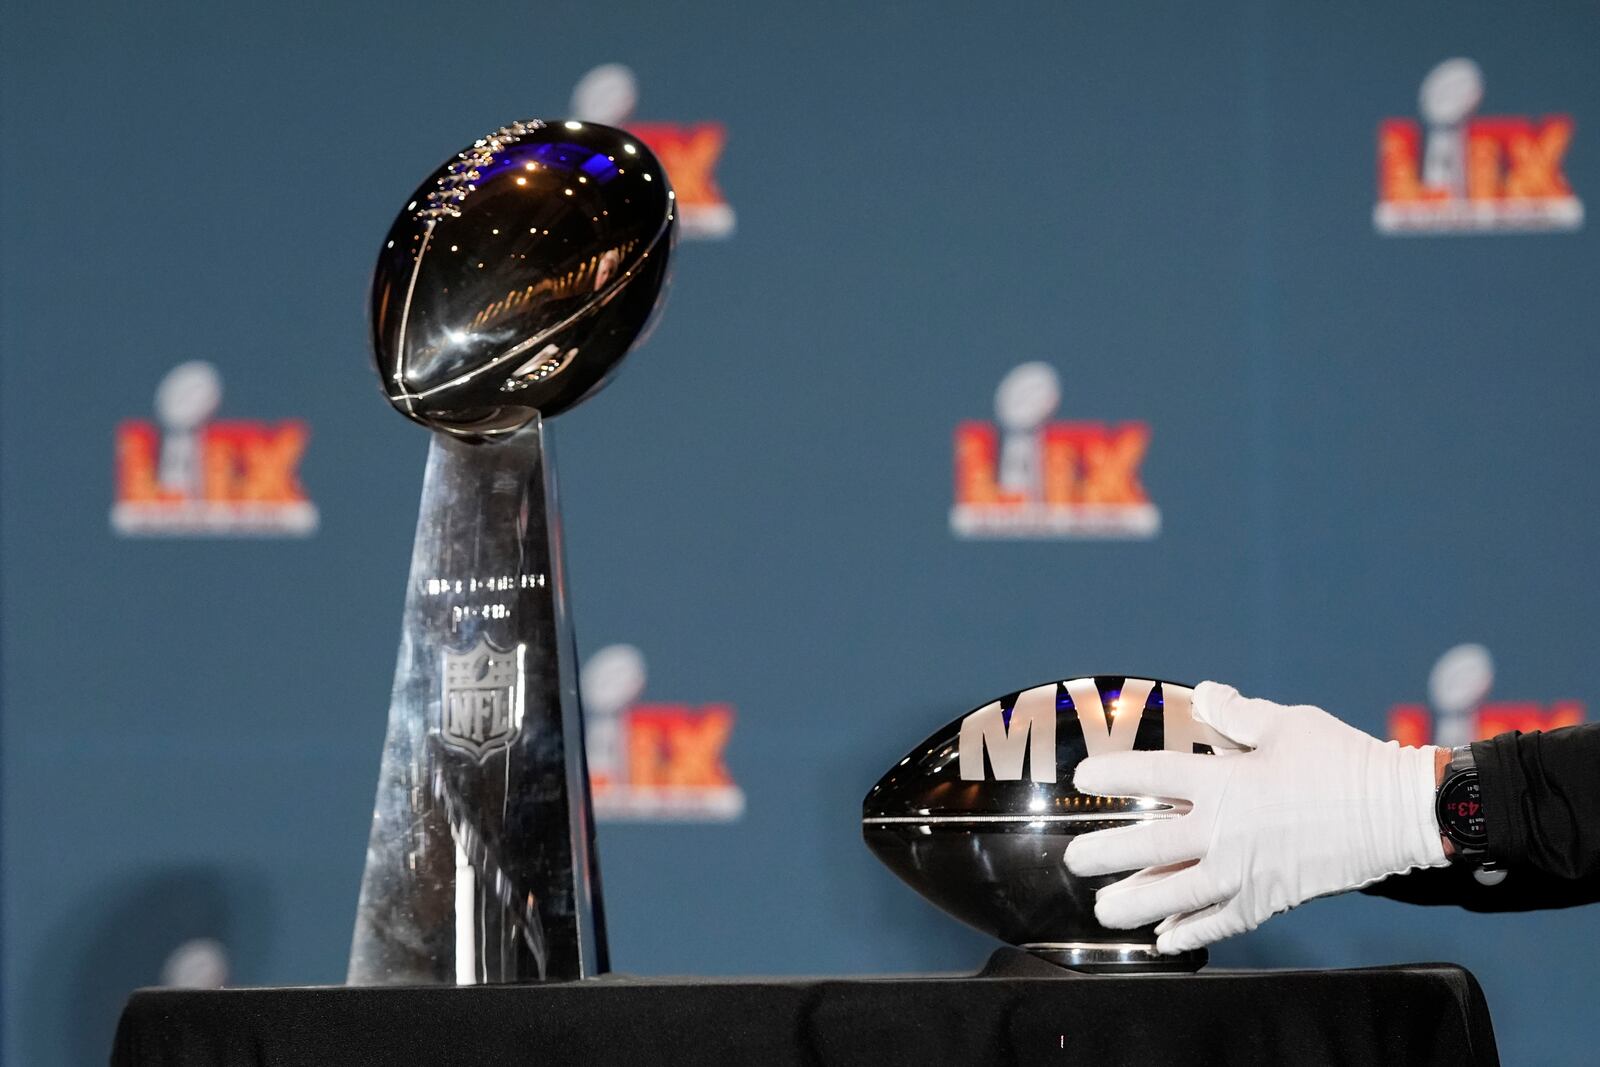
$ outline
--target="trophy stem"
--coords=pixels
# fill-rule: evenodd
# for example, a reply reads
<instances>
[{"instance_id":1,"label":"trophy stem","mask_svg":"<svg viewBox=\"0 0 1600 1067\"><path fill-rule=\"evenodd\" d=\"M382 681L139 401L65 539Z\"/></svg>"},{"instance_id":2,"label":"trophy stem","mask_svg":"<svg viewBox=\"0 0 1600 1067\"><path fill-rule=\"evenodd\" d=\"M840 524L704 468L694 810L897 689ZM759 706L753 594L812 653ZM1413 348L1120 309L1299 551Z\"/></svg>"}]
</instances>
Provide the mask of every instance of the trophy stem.
<instances>
[{"instance_id":1,"label":"trophy stem","mask_svg":"<svg viewBox=\"0 0 1600 1067\"><path fill-rule=\"evenodd\" d=\"M472 440L436 433L429 447L380 777L347 979L350 984L462 984L583 978L607 969L570 613L567 602L555 481L540 419L502 439Z\"/></svg>"}]
</instances>

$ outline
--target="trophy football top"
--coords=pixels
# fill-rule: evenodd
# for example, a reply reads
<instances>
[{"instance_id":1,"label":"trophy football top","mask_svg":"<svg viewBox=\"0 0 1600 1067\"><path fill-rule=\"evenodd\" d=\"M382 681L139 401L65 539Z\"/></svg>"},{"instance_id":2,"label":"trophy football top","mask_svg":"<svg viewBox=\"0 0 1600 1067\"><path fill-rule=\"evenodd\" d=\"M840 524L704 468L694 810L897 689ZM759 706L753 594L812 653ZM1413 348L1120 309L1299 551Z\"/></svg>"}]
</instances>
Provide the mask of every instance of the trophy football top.
<instances>
[{"instance_id":1,"label":"trophy football top","mask_svg":"<svg viewBox=\"0 0 1600 1067\"><path fill-rule=\"evenodd\" d=\"M589 123L529 121L510 124L465 149L428 176L395 221L380 252L371 290L371 328L376 365L388 400L403 414L434 429L468 436L506 434L539 415L548 418L578 403L602 384L650 323L665 281L675 226L674 197L663 168L645 145L625 131Z\"/></svg>"}]
</instances>

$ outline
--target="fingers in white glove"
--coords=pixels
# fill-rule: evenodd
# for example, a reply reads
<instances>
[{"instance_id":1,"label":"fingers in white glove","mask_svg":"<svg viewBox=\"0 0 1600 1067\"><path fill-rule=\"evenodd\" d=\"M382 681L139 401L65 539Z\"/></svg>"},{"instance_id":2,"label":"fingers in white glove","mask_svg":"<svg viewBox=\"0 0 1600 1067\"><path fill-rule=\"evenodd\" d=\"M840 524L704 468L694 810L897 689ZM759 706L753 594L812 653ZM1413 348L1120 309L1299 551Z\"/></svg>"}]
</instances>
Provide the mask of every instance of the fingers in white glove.
<instances>
[{"instance_id":1,"label":"fingers in white glove","mask_svg":"<svg viewBox=\"0 0 1600 1067\"><path fill-rule=\"evenodd\" d=\"M1066 865L1074 875L1089 877L1170 865L1198 859L1205 851L1204 827L1196 820L1185 817L1169 817L1129 827L1100 831L1079 837L1070 842L1065 854Z\"/></svg>"},{"instance_id":2,"label":"fingers in white glove","mask_svg":"<svg viewBox=\"0 0 1600 1067\"><path fill-rule=\"evenodd\" d=\"M1241 897L1236 896L1228 900L1187 914L1175 915L1157 925L1157 952L1168 955L1194 950L1254 928L1255 924L1249 920Z\"/></svg>"},{"instance_id":3,"label":"fingers in white glove","mask_svg":"<svg viewBox=\"0 0 1600 1067\"><path fill-rule=\"evenodd\" d=\"M1102 925L1114 929L1127 929L1145 925L1174 916L1194 912L1230 898L1239 888L1219 882L1211 871L1196 862L1144 870L1100 890L1097 895L1095 915Z\"/></svg>"},{"instance_id":4,"label":"fingers in white glove","mask_svg":"<svg viewBox=\"0 0 1600 1067\"><path fill-rule=\"evenodd\" d=\"M1090 756L1080 762L1074 773L1073 785L1079 792L1112 796L1148 796L1189 799L1212 777L1211 757L1164 751L1127 751Z\"/></svg>"},{"instance_id":5,"label":"fingers in white glove","mask_svg":"<svg viewBox=\"0 0 1600 1067\"><path fill-rule=\"evenodd\" d=\"M1159 952L1185 952L1248 930L1302 901L1364 885L1389 873L1445 863L1433 813L1434 753L1380 742L1318 708L1245 698L1231 687L1207 682L1195 688L1191 708L1194 719L1252 751L1223 756L1199 756L1176 752L1106 753L1082 760L1073 781L1083 793L1168 798L1190 810L1139 826L1098 831L1071 842L1065 864L1075 875L1094 876L1126 871L1138 873L1100 891L1095 914L1107 927L1130 928L1170 915L1156 927Z\"/></svg>"},{"instance_id":6,"label":"fingers in white glove","mask_svg":"<svg viewBox=\"0 0 1600 1067\"><path fill-rule=\"evenodd\" d=\"M1284 707L1271 701L1243 697L1233 686L1207 681L1201 683L1194 689L1191 704L1191 715L1234 741L1246 746L1257 747L1273 726L1283 720Z\"/></svg>"}]
</instances>

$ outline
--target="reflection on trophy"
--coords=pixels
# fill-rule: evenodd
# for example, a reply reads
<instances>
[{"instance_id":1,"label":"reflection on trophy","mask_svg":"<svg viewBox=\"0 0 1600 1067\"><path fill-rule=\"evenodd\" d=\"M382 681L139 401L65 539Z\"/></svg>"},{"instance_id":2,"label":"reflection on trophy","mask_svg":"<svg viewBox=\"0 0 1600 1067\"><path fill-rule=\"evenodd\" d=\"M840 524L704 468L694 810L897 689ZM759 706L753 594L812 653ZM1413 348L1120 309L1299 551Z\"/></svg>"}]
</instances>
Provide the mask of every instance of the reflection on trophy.
<instances>
[{"instance_id":1,"label":"reflection on trophy","mask_svg":"<svg viewBox=\"0 0 1600 1067\"><path fill-rule=\"evenodd\" d=\"M399 411L433 431L419 513L387 733L348 976L351 984L470 983L579 978L607 969L555 481L542 423L596 392L645 331L658 304L674 234L674 198L655 156L625 132L589 123L516 122L473 144L428 176L392 225L380 254L371 293L372 341L384 392Z\"/></svg>"}]
</instances>

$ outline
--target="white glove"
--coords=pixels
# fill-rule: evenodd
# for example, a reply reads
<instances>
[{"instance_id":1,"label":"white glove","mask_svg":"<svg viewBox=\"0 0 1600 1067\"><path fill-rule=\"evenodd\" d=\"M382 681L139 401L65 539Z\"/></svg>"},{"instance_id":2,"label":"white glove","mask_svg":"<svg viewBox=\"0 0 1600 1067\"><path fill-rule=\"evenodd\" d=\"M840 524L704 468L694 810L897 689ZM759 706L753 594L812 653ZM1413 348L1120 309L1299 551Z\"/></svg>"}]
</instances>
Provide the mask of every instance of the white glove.
<instances>
[{"instance_id":1,"label":"white glove","mask_svg":"<svg viewBox=\"0 0 1600 1067\"><path fill-rule=\"evenodd\" d=\"M1138 795L1189 801L1188 814L1136 826L1099 831L1072 841L1065 862L1074 875L1093 876L1136 870L1135 874L1099 890L1094 914L1107 928L1131 928L1157 921L1157 949L1164 954L1188 951L1252 929L1271 916L1316 897L1361 887L1391 874L1447 863L1434 810L1435 750L1380 742L1317 708L1244 698L1233 688L1206 681L1193 691L1192 715L1252 751L1206 755L1158 751L1120 752L1087 757L1077 768L1073 785L1082 792L1105 795Z\"/></svg>"}]
</instances>

